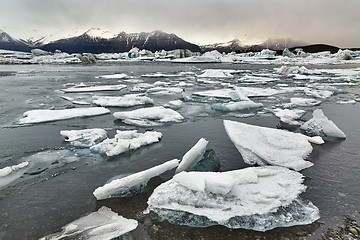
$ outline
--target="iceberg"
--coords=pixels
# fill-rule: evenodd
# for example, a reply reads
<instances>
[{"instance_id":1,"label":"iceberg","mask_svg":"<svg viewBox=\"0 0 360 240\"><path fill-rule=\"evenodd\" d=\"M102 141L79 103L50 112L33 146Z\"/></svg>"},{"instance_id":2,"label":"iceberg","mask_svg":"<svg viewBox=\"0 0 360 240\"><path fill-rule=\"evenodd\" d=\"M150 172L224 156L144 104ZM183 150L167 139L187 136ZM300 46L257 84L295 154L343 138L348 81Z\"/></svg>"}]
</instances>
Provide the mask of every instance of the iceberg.
<instances>
[{"instance_id":1,"label":"iceberg","mask_svg":"<svg viewBox=\"0 0 360 240\"><path fill-rule=\"evenodd\" d=\"M141 96L137 94L130 94L122 96L115 97L117 96L94 96L92 102L97 105L105 107L131 107L141 105L153 105L154 101L150 98L145 96Z\"/></svg>"},{"instance_id":2,"label":"iceberg","mask_svg":"<svg viewBox=\"0 0 360 240\"><path fill-rule=\"evenodd\" d=\"M299 171L306 168L311 167L313 163L303 160L312 152L313 148L305 136L299 133L295 133L282 130L256 126L228 120L224 120L225 129L232 142L241 154L245 162L252 165L256 164L261 165L270 165L281 166L293 169Z\"/></svg>"},{"instance_id":3,"label":"iceberg","mask_svg":"<svg viewBox=\"0 0 360 240\"><path fill-rule=\"evenodd\" d=\"M127 74L121 73L118 74L104 75L96 77L97 78L113 79L126 79L130 78Z\"/></svg>"},{"instance_id":4,"label":"iceberg","mask_svg":"<svg viewBox=\"0 0 360 240\"><path fill-rule=\"evenodd\" d=\"M330 120L326 117L321 109L315 109L313 113L313 118L303 124L300 128L308 134L315 135L317 135L328 138L346 138L346 135Z\"/></svg>"},{"instance_id":5,"label":"iceberg","mask_svg":"<svg viewBox=\"0 0 360 240\"><path fill-rule=\"evenodd\" d=\"M178 99L179 100L175 100L169 101L169 102L168 104L170 108L174 109L178 109L182 107L184 103L182 102L184 101L182 101Z\"/></svg>"},{"instance_id":6,"label":"iceberg","mask_svg":"<svg viewBox=\"0 0 360 240\"><path fill-rule=\"evenodd\" d=\"M143 133L139 133L135 130L123 131L117 130L117 133L113 139L107 139L89 148L93 151L105 154L108 156L113 156L118 155L125 152L139 148L142 146L151 144L157 142L159 142L162 136L161 132L149 131Z\"/></svg>"},{"instance_id":7,"label":"iceberg","mask_svg":"<svg viewBox=\"0 0 360 240\"><path fill-rule=\"evenodd\" d=\"M163 94L167 95L176 94L181 94L184 90L182 88L174 87L162 87L158 86L156 87L150 88L147 90L146 91L147 94L159 95L163 95Z\"/></svg>"},{"instance_id":8,"label":"iceberg","mask_svg":"<svg viewBox=\"0 0 360 240\"><path fill-rule=\"evenodd\" d=\"M230 111L239 111L248 110L256 108L260 108L264 106L263 105L262 103L256 103L250 100L248 101L233 102L231 101L227 103L216 103L211 105L211 109L212 108L215 110L232 112Z\"/></svg>"},{"instance_id":9,"label":"iceberg","mask_svg":"<svg viewBox=\"0 0 360 240\"><path fill-rule=\"evenodd\" d=\"M231 74L232 70L213 69L205 69L202 74L201 74L196 77L201 78L232 78L235 77Z\"/></svg>"},{"instance_id":10,"label":"iceberg","mask_svg":"<svg viewBox=\"0 0 360 240\"><path fill-rule=\"evenodd\" d=\"M131 111L115 112L113 115L115 118L123 120L148 120L153 122L156 121L161 123L170 122L179 122L183 120L184 118L177 112L171 109L165 108L161 106L156 107L142 108Z\"/></svg>"},{"instance_id":11,"label":"iceberg","mask_svg":"<svg viewBox=\"0 0 360 240\"><path fill-rule=\"evenodd\" d=\"M306 112L306 111L299 109L291 109L293 110L287 109L283 109L275 108L277 109L273 109L272 111L280 120L281 121L287 124L294 125L301 125L297 120L301 118Z\"/></svg>"},{"instance_id":12,"label":"iceberg","mask_svg":"<svg viewBox=\"0 0 360 240\"><path fill-rule=\"evenodd\" d=\"M266 88L248 87L239 87L240 90L248 97L266 97L275 95L285 93L288 91L286 90L281 90L270 88Z\"/></svg>"},{"instance_id":13,"label":"iceberg","mask_svg":"<svg viewBox=\"0 0 360 240\"><path fill-rule=\"evenodd\" d=\"M123 89L126 88L126 85L121 84L117 85L107 85L97 86L79 87L72 87L60 90L66 93L73 93L86 92L105 91L118 91Z\"/></svg>"},{"instance_id":14,"label":"iceberg","mask_svg":"<svg viewBox=\"0 0 360 240\"><path fill-rule=\"evenodd\" d=\"M152 178L172 169L179 165L179 159L174 159L164 163L146 170L132 174L122 178L113 180L110 182L102 186L97 188L93 193L97 200L107 199L113 197L128 197L143 191L142 190L146 187L148 181Z\"/></svg>"},{"instance_id":15,"label":"iceberg","mask_svg":"<svg viewBox=\"0 0 360 240\"><path fill-rule=\"evenodd\" d=\"M111 211L111 209L104 206L99 209L99 210L79 219L72 222L62 227L62 231L54 234L49 235L39 239L42 240L49 240L70 239L105 240L120 239L120 237L128 235L132 231L137 228L138 224L136 220L124 218L116 213ZM128 236L125 238L129 240Z\"/></svg>"},{"instance_id":16,"label":"iceberg","mask_svg":"<svg viewBox=\"0 0 360 240\"><path fill-rule=\"evenodd\" d=\"M319 209L311 203L303 201L298 196L307 189L303 184L303 174L281 167L265 166L263 167L252 167L244 169L218 173L210 172L182 172L176 175L170 180L158 186L148 200L148 210L156 213L160 218L174 224L186 225L194 227L207 227L213 225L221 225L235 229L242 228L260 231L266 231L275 228L309 224L319 219Z\"/></svg>"},{"instance_id":17,"label":"iceberg","mask_svg":"<svg viewBox=\"0 0 360 240\"><path fill-rule=\"evenodd\" d=\"M99 143L107 138L107 132L103 129L95 128L93 129L73 130L64 130L60 131L60 133L64 138L65 141L70 142L72 146L79 147L90 147Z\"/></svg>"},{"instance_id":18,"label":"iceberg","mask_svg":"<svg viewBox=\"0 0 360 240\"><path fill-rule=\"evenodd\" d=\"M195 95L203 97L211 97L222 98L226 98L231 99L234 94L234 91L231 89L218 89L214 90L210 90L198 92L194 92L193 95Z\"/></svg>"},{"instance_id":19,"label":"iceberg","mask_svg":"<svg viewBox=\"0 0 360 240\"><path fill-rule=\"evenodd\" d=\"M28 166L29 164L29 163L27 160L26 162L18 163L20 164L10 166L0 169L0 181L1 179L1 178L5 177L15 172Z\"/></svg>"},{"instance_id":20,"label":"iceberg","mask_svg":"<svg viewBox=\"0 0 360 240\"><path fill-rule=\"evenodd\" d=\"M292 107L296 107L300 106L304 107L311 106L315 106L320 105L322 101L311 98L301 98L295 97L297 98L290 98L290 103L287 103L283 105L287 108Z\"/></svg>"},{"instance_id":21,"label":"iceberg","mask_svg":"<svg viewBox=\"0 0 360 240\"><path fill-rule=\"evenodd\" d=\"M92 107L90 108L77 108L57 110L49 110L45 109L41 110L31 110L24 113L22 118L19 120L19 124L30 124L48 122L68 119L80 117L86 117L102 115L110 113L110 110L106 108L102 107Z\"/></svg>"},{"instance_id":22,"label":"iceberg","mask_svg":"<svg viewBox=\"0 0 360 240\"><path fill-rule=\"evenodd\" d=\"M206 145L207 147L208 142L206 139L202 138L183 156L183 157L180 163L175 172L176 174L187 170L191 168L199 162L203 157L206 150Z\"/></svg>"}]
</instances>

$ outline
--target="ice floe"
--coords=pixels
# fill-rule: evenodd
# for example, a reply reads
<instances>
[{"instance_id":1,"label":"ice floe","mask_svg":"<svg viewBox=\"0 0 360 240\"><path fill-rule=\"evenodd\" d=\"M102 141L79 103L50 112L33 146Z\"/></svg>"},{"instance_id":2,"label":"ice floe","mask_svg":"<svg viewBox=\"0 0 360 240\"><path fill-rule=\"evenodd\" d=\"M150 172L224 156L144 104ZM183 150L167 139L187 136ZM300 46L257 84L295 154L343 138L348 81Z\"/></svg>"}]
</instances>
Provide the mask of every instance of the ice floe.
<instances>
[{"instance_id":1,"label":"ice floe","mask_svg":"<svg viewBox=\"0 0 360 240\"><path fill-rule=\"evenodd\" d=\"M132 174L122 178L113 180L100 187L97 188L93 193L97 200L99 200L114 197L128 197L139 193L143 191L146 186L148 181L152 178L172 169L177 167L179 164L179 159L174 159L164 163L143 171Z\"/></svg>"},{"instance_id":2,"label":"ice floe","mask_svg":"<svg viewBox=\"0 0 360 240\"><path fill-rule=\"evenodd\" d=\"M108 156L114 156L132 150L134 150L142 146L148 145L157 142L159 142L162 136L161 132L149 131L142 133L138 133L137 130L122 131L118 130L116 135L111 139L106 139L98 144L91 146L90 150L105 154Z\"/></svg>"},{"instance_id":3,"label":"ice floe","mask_svg":"<svg viewBox=\"0 0 360 240\"><path fill-rule=\"evenodd\" d=\"M92 102L97 105L105 107L131 107L141 105L153 105L154 101L150 98L145 96L143 96L136 94L126 94L128 95L120 96L94 96Z\"/></svg>"},{"instance_id":4,"label":"ice floe","mask_svg":"<svg viewBox=\"0 0 360 240\"><path fill-rule=\"evenodd\" d=\"M226 98L231 99L233 95L234 90L232 89L217 89L213 90L209 90L198 92L194 92L193 95L195 95L205 97L211 97L222 98Z\"/></svg>"},{"instance_id":5,"label":"ice floe","mask_svg":"<svg viewBox=\"0 0 360 240\"><path fill-rule=\"evenodd\" d=\"M79 87L72 87L60 90L66 93L70 93L87 92L106 91L118 91L123 89L126 88L126 85L120 84L116 85L107 85L97 86Z\"/></svg>"},{"instance_id":6,"label":"ice floe","mask_svg":"<svg viewBox=\"0 0 360 240\"><path fill-rule=\"evenodd\" d=\"M97 78L113 79L126 79L130 78L127 74L121 73L118 74L104 75L96 77Z\"/></svg>"},{"instance_id":7,"label":"ice floe","mask_svg":"<svg viewBox=\"0 0 360 240\"><path fill-rule=\"evenodd\" d=\"M146 90L146 92L147 94L160 95L181 94L184 90L182 88L174 87L162 87L158 86L156 87L150 88Z\"/></svg>"},{"instance_id":8,"label":"ice floe","mask_svg":"<svg viewBox=\"0 0 360 240\"><path fill-rule=\"evenodd\" d=\"M18 163L20 164L10 166L0 169L0 182L2 177L5 177L19 170L28 166L29 164L29 163L27 160L26 162Z\"/></svg>"},{"instance_id":9,"label":"ice floe","mask_svg":"<svg viewBox=\"0 0 360 240\"><path fill-rule=\"evenodd\" d=\"M225 129L232 142L241 154L246 163L251 164L265 165L267 164L286 167L299 171L306 168L311 167L313 163L303 160L312 152L313 148L304 135L283 130L263 127L226 120L224 120Z\"/></svg>"},{"instance_id":10,"label":"ice floe","mask_svg":"<svg viewBox=\"0 0 360 240\"><path fill-rule=\"evenodd\" d=\"M211 108L215 109L213 110L224 111L230 111L228 112L237 111L249 110L252 109L264 107L262 103L256 103L250 100L247 101L243 101L235 102L231 101L227 103L215 103L211 105Z\"/></svg>"},{"instance_id":11,"label":"ice floe","mask_svg":"<svg viewBox=\"0 0 360 240\"><path fill-rule=\"evenodd\" d=\"M110 110L106 108L102 107L93 107L89 108L74 108L70 109L52 110L43 109L41 110L31 110L24 113L22 118L19 120L19 124L29 124L47 122L61 120L74 118L81 117L87 117L101 115L110 113Z\"/></svg>"},{"instance_id":12,"label":"ice floe","mask_svg":"<svg viewBox=\"0 0 360 240\"><path fill-rule=\"evenodd\" d=\"M313 118L306 122L301 126L301 129L305 131L307 134L316 135L329 138L346 138L346 135L330 120L326 117L321 109L317 109L313 111Z\"/></svg>"},{"instance_id":13,"label":"ice floe","mask_svg":"<svg viewBox=\"0 0 360 240\"><path fill-rule=\"evenodd\" d=\"M92 129L74 130L64 130L60 131L60 133L64 138L64 140L71 143L71 145L78 147L90 147L97 144L101 142L107 138L107 132L103 129L96 128Z\"/></svg>"},{"instance_id":14,"label":"ice floe","mask_svg":"<svg viewBox=\"0 0 360 240\"><path fill-rule=\"evenodd\" d=\"M253 167L244 169L218 173L210 172L182 172L174 176L174 178L158 186L148 200L148 210L156 213L162 219L175 224L186 225L194 227L205 227L213 225L223 225L227 227L236 229L241 228L264 231L279 227L285 227L309 224L319 219L319 209L311 203L303 201L299 198L299 194L305 191L306 187L302 184L303 180L303 174L280 167L267 166L265 167Z\"/></svg>"},{"instance_id":15,"label":"ice floe","mask_svg":"<svg viewBox=\"0 0 360 240\"><path fill-rule=\"evenodd\" d=\"M231 78L235 77L230 73L234 70L230 70L214 69L205 69L202 74L201 74L196 77L201 78Z\"/></svg>"},{"instance_id":16,"label":"ice floe","mask_svg":"<svg viewBox=\"0 0 360 240\"><path fill-rule=\"evenodd\" d=\"M71 239L78 239L97 240L101 239L104 240L108 240L117 239L125 235L137 228L138 224L137 220L129 219L125 218L110 210L110 208L103 206L98 210L74 221L62 227L62 231L54 234L49 235L39 239L42 240L48 240ZM128 236L125 238L129 240Z\"/></svg>"},{"instance_id":17,"label":"ice floe","mask_svg":"<svg viewBox=\"0 0 360 240\"><path fill-rule=\"evenodd\" d=\"M306 111L299 109L281 109L277 108L272 110L272 112L283 122L292 125L301 125L300 122L296 121L297 120L301 118L306 112Z\"/></svg>"},{"instance_id":18,"label":"ice floe","mask_svg":"<svg viewBox=\"0 0 360 240\"><path fill-rule=\"evenodd\" d=\"M130 111L116 112L113 114L115 118L120 119L126 122L134 122L131 120L135 120L135 122L146 123L146 122L149 124L153 123L178 122L182 121L184 118L177 112L171 109L165 108L161 106L160 106L155 107L143 108Z\"/></svg>"},{"instance_id":19,"label":"ice floe","mask_svg":"<svg viewBox=\"0 0 360 240\"><path fill-rule=\"evenodd\" d=\"M206 145L207 147L208 142L206 139L202 138L183 156L183 157L179 165L176 170L176 173L181 173L179 172L185 171L189 169L199 162L203 157L206 150Z\"/></svg>"},{"instance_id":20,"label":"ice floe","mask_svg":"<svg viewBox=\"0 0 360 240\"><path fill-rule=\"evenodd\" d=\"M322 101L311 98L307 98L293 97L294 98L290 98L290 103L288 103L284 104L284 107L288 108L292 108L302 106L302 107L315 106L320 105Z\"/></svg>"},{"instance_id":21,"label":"ice floe","mask_svg":"<svg viewBox=\"0 0 360 240\"><path fill-rule=\"evenodd\" d=\"M282 89L267 88L249 87L239 87L239 88L246 96L251 97L264 97L271 96L288 92L288 90Z\"/></svg>"}]
</instances>

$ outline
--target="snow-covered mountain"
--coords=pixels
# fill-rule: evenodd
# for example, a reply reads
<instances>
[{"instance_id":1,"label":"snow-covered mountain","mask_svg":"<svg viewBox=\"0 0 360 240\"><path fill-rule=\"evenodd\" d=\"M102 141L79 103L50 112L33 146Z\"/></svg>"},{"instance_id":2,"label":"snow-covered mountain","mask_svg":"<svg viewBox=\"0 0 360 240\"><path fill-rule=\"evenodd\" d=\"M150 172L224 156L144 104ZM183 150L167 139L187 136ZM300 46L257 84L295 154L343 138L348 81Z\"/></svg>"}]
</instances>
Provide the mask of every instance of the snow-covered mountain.
<instances>
[{"instance_id":1,"label":"snow-covered mountain","mask_svg":"<svg viewBox=\"0 0 360 240\"><path fill-rule=\"evenodd\" d=\"M225 53L232 52L238 52L243 50L244 48L244 44L238 39L234 39L234 40L224 43L218 43L205 45L201 46L201 49L204 51L209 51L216 50L222 53L223 52L227 52Z\"/></svg>"},{"instance_id":2,"label":"snow-covered mountain","mask_svg":"<svg viewBox=\"0 0 360 240\"><path fill-rule=\"evenodd\" d=\"M296 41L289 38L285 38L287 39L269 39L262 43L257 44L249 45L242 44L241 40L235 39L229 42L205 45L201 46L202 51L207 51L216 50L222 53L223 52L227 53L232 52L239 52L256 51L260 51L263 49L282 50L285 48L291 48L299 46L303 46L307 44L306 43L302 41Z\"/></svg>"},{"instance_id":3,"label":"snow-covered mountain","mask_svg":"<svg viewBox=\"0 0 360 240\"><path fill-rule=\"evenodd\" d=\"M0 29L0 49L8 50L23 51L29 51L31 48L27 45L29 44L23 43L23 42L12 37L8 34Z\"/></svg>"},{"instance_id":4,"label":"snow-covered mountain","mask_svg":"<svg viewBox=\"0 0 360 240\"><path fill-rule=\"evenodd\" d=\"M124 32L117 34L107 31L103 31L93 28L78 36L62 39L48 43L41 47L43 49L49 51L61 50L69 53L78 52L89 52L93 53L110 52L125 52L135 47L152 51L182 49L188 49L194 52L199 52L202 50L196 45L188 42L182 39L175 34L171 34L161 31L134 33L129 34Z\"/></svg>"}]
</instances>

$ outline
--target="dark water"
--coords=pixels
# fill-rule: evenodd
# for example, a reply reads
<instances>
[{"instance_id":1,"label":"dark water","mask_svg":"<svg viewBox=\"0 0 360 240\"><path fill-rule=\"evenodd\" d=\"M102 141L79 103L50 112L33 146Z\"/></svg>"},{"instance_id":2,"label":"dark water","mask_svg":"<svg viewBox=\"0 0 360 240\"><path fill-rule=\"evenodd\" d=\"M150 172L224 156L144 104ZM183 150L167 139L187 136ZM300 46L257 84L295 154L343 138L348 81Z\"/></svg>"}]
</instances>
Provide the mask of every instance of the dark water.
<instances>
[{"instance_id":1,"label":"dark water","mask_svg":"<svg viewBox=\"0 0 360 240\"><path fill-rule=\"evenodd\" d=\"M347 140L331 142L316 147L308 159L313 162L314 166L301 172L306 176L305 185L309 188L301 196L311 201L320 209L321 219L312 225L273 230L265 233L243 230L232 230L222 227L212 227L204 229L198 229L162 223L143 215L142 211L147 207L146 201L152 189L172 176L172 171L150 180L148 192L129 198L118 198L100 201L96 201L92 194L94 190L116 175L136 172L146 169L174 158L179 158L203 136L209 141L209 147L215 151L221 162L221 171L243 168L247 166L242 160L241 156L227 136L222 123L222 119L230 119L247 123L276 128L279 122L277 118L270 114L262 114L247 118L236 118L229 115L212 111L202 105L195 104L185 110L179 110L187 119L182 123L165 125L154 129L163 133L162 142L111 158L93 156L83 157L78 161L49 169L33 176L26 175L0 190L0 239L35 239L60 230L62 226L105 205L125 217L138 219L142 225L134 232L135 239L285 239L299 239L302 231L311 235L308 239L317 239L325 229L340 223L346 213L358 216L360 209L360 156L360 130L359 126L360 104L339 105L330 100L320 106L328 118L335 122L347 135ZM257 72L270 72L275 66L245 65L184 65L164 63L123 63L86 66L77 65L71 66L0 66L0 115L0 168L18 163L27 156L44 150L72 149L62 138L58 131L68 129L78 129L98 127L107 129L112 134L118 129L134 128L118 122L110 115L61 121L28 126L17 126L16 122L25 111L33 109L62 108L71 107L72 103L61 99L62 93L56 91L63 88L66 83L85 83L103 81L93 77L106 74L126 73L137 78L143 74L158 72L174 73L184 71L199 73L202 69L213 68L247 69ZM154 96L155 103L162 103L182 96ZM151 84L155 81L169 81L173 79L144 79ZM345 90L352 93L360 93L357 86ZM106 80L106 84L119 84L118 80ZM86 98L89 94L72 94ZM346 93L334 98L346 98ZM192 88L206 88L206 86L196 86ZM111 107L112 112L120 110ZM95 93L106 95L115 93ZM352 66L337 66L343 68ZM308 113L305 118L310 118Z\"/></svg>"}]
</instances>

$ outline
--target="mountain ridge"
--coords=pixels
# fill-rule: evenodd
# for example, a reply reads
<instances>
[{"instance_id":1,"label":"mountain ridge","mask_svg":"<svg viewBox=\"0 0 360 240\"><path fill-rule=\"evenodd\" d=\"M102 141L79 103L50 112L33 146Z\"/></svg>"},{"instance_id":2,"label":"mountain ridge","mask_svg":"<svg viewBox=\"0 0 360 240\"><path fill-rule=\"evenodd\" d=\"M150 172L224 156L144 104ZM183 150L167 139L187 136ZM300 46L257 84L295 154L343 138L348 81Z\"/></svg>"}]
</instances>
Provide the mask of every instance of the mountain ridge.
<instances>
[{"instance_id":1,"label":"mountain ridge","mask_svg":"<svg viewBox=\"0 0 360 240\"><path fill-rule=\"evenodd\" d=\"M203 45L194 44L183 39L172 33L167 33L160 30L156 30L151 32L129 33L124 32L116 33L98 28L91 28L79 35L76 30L73 36L50 41L45 37L38 38L18 39L14 38L0 29L0 49L29 52L31 49L38 48L43 50L52 52L58 50L70 53L103 53L126 52L130 51L134 47L151 51L153 52L162 50L169 51L177 49L187 49L193 52L204 52L216 50L222 53L227 53L234 52L238 53L251 51L256 52L265 49L275 50L280 53L285 48L292 50L296 48L302 48L306 51L312 52L329 51L333 52L342 48L325 44L311 44L309 45L302 41L293 40L289 38L281 39L269 39L262 43L250 45L243 44L238 38L224 43L218 43Z\"/></svg>"}]
</instances>

